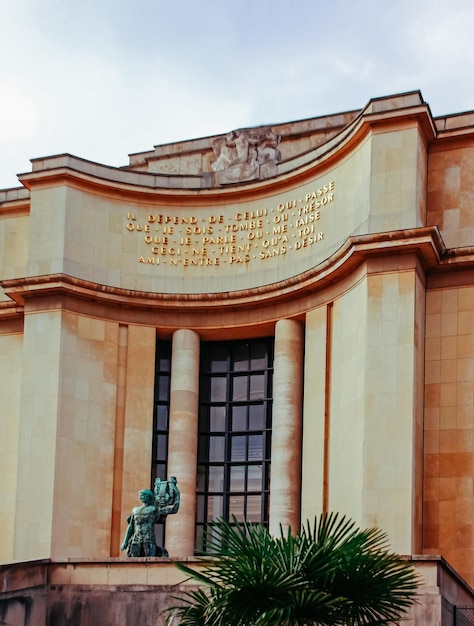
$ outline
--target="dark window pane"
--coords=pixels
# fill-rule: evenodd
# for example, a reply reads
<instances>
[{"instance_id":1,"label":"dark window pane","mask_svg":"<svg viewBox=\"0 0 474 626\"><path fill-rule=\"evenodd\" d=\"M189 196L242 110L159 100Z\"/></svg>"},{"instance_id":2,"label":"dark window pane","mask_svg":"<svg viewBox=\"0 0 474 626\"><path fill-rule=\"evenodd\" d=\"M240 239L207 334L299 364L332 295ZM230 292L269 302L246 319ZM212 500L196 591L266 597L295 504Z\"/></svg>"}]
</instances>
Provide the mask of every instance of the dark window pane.
<instances>
[{"instance_id":1,"label":"dark window pane","mask_svg":"<svg viewBox=\"0 0 474 626\"><path fill-rule=\"evenodd\" d=\"M217 496L209 495L208 498L207 516L208 521L218 518L223 516L224 511L223 510L223 496Z\"/></svg>"},{"instance_id":2,"label":"dark window pane","mask_svg":"<svg viewBox=\"0 0 474 626\"><path fill-rule=\"evenodd\" d=\"M257 405L249 405L249 431L258 430L264 431L265 427L265 407L262 403Z\"/></svg>"},{"instance_id":3,"label":"dark window pane","mask_svg":"<svg viewBox=\"0 0 474 626\"><path fill-rule=\"evenodd\" d=\"M199 397L203 400L205 401L209 399L209 391L210 381L208 377L206 376L201 376L199 382Z\"/></svg>"},{"instance_id":4,"label":"dark window pane","mask_svg":"<svg viewBox=\"0 0 474 626\"><path fill-rule=\"evenodd\" d=\"M201 406L199 410L198 420L198 424L199 432L205 432L209 430L209 411L207 406Z\"/></svg>"},{"instance_id":5,"label":"dark window pane","mask_svg":"<svg viewBox=\"0 0 474 626\"><path fill-rule=\"evenodd\" d=\"M271 432L267 431L266 435L265 436L265 447L264 456L265 460L270 460L271 450Z\"/></svg>"},{"instance_id":6,"label":"dark window pane","mask_svg":"<svg viewBox=\"0 0 474 626\"><path fill-rule=\"evenodd\" d=\"M196 551L199 553L204 551L205 547L203 541L204 527L202 526L197 526L196 529L196 539L195 543Z\"/></svg>"},{"instance_id":7,"label":"dark window pane","mask_svg":"<svg viewBox=\"0 0 474 626\"><path fill-rule=\"evenodd\" d=\"M156 430L162 430L166 431L168 428L168 405L157 405L157 413Z\"/></svg>"},{"instance_id":8,"label":"dark window pane","mask_svg":"<svg viewBox=\"0 0 474 626\"><path fill-rule=\"evenodd\" d=\"M220 544L220 537L214 533L212 526L209 525L205 527L203 534L203 540L204 548L208 553L212 551L208 547L208 546L212 539L213 543L214 541L214 545ZM210 518L209 522L210 521L216 518ZM223 517L221 516L216 516L217 517Z\"/></svg>"},{"instance_id":9,"label":"dark window pane","mask_svg":"<svg viewBox=\"0 0 474 626\"><path fill-rule=\"evenodd\" d=\"M206 470L206 466L204 465L198 465L197 468L197 491L204 492L205 490Z\"/></svg>"},{"instance_id":10,"label":"dark window pane","mask_svg":"<svg viewBox=\"0 0 474 626\"><path fill-rule=\"evenodd\" d=\"M211 352L210 367L210 371L215 372L227 372L228 355L228 351L226 345L214 345Z\"/></svg>"},{"instance_id":11,"label":"dark window pane","mask_svg":"<svg viewBox=\"0 0 474 626\"><path fill-rule=\"evenodd\" d=\"M225 406L215 406L210 408L210 432L222 432L226 430L226 411Z\"/></svg>"},{"instance_id":12,"label":"dark window pane","mask_svg":"<svg viewBox=\"0 0 474 626\"><path fill-rule=\"evenodd\" d=\"M246 520L251 523L260 523L261 519L262 499L261 495L256 496L249 495L247 498L247 503Z\"/></svg>"},{"instance_id":13,"label":"dark window pane","mask_svg":"<svg viewBox=\"0 0 474 626\"><path fill-rule=\"evenodd\" d=\"M197 514L196 512L198 522L204 522L205 520L205 496L203 495L198 495L196 504L197 508Z\"/></svg>"},{"instance_id":14,"label":"dark window pane","mask_svg":"<svg viewBox=\"0 0 474 626\"><path fill-rule=\"evenodd\" d=\"M241 492L245 491L245 465L240 465L236 466L230 466L230 492Z\"/></svg>"},{"instance_id":15,"label":"dark window pane","mask_svg":"<svg viewBox=\"0 0 474 626\"><path fill-rule=\"evenodd\" d=\"M224 402L226 399L226 390L227 384L226 386L227 381L225 377L212 377L211 380L210 390L211 396L210 396L213 402Z\"/></svg>"},{"instance_id":16,"label":"dark window pane","mask_svg":"<svg viewBox=\"0 0 474 626\"><path fill-rule=\"evenodd\" d=\"M156 369L163 372L169 372L171 368L171 341L163 341L159 340L157 343L157 349L156 347L157 354L156 365Z\"/></svg>"},{"instance_id":17,"label":"dark window pane","mask_svg":"<svg viewBox=\"0 0 474 626\"><path fill-rule=\"evenodd\" d=\"M262 465L249 465L248 468L248 478L247 491L251 492L252 491L262 491Z\"/></svg>"},{"instance_id":18,"label":"dark window pane","mask_svg":"<svg viewBox=\"0 0 474 626\"><path fill-rule=\"evenodd\" d=\"M248 344L241 344L234 347L234 356L233 354L234 362L234 371L248 371L249 349Z\"/></svg>"},{"instance_id":19,"label":"dark window pane","mask_svg":"<svg viewBox=\"0 0 474 626\"><path fill-rule=\"evenodd\" d=\"M154 527L155 536L156 544L159 546L164 546L164 525L162 524L156 524Z\"/></svg>"},{"instance_id":20,"label":"dark window pane","mask_svg":"<svg viewBox=\"0 0 474 626\"><path fill-rule=\"evenodd\" d=\"M209 483L208 492L224 492L224 468L223 464L218 466L209 466Z\"/></svg>"},{"instance_id":21,"label":"dark window pane","mask_svg":"<svg viewBox=\"0 0 474 626\"><path fill-rule=\"evenodd\" d=\"M241 496L231 495L229 501L229 519L232 519L232 516L236 516L236 517L239 522L244 521L244 509L245 497Z\"/></svg>"},{"instance_id":22,"label":"dark window pane","mask_svg":"<svg viewBox=\"0 0 474 626\"><path fill-rule=\"evenodd\" d=\"M210 436L209 439L209 462L223 462L225 459L225 438L222 436Z\"/></svg>"},{"instance_id":23,"label":"dark window pane","mask_svg":"<svg viewBox=\"0 0 474 626\"><path fill-rule=\"evenodd\" d=\"M208 440L209 440L207 435L200 435L198 439L199 443L198 444L198 462L206 462L209 460L208 455Z\"/></svg>"},{"instance_id":24,"label":"dark window pane","mask_svg":"<svg viewBox=\"0 0 474 626\"><path fill-rule=\"evenodd\" d=\"M163 461L167 460L167 435L158 435L157 440L157 453L156 460Z\"/></svg>"},{"instance_id":25,"label":"dark window pane","mask_svg":"<svg viewBox=\"0 0 474 626\"><path fill-rule=\"evenodd\" d=\"M233 388L232 401L243 401L247 400L247 390L248 376L237 376L233 378Z\"/></svg>"},{"instance_id":26,"label":"dark window pane","mask_svg":"<svg viewBox=\"0 0 474 626\"><path fill-rule=\"evenodd\" d=\"M246 420L247 406L234 406L232 410L232 431L246 431Z\"/></svg>"},{"instance_id":27,"label":"dark window pane","mask_svg":"<svg viewBox=\"0 0 474 626\"><path fill-rule=\"evenodd\" d=\"M263 399L265 396L265 377L262 373L261 375L253 374L250 379L250 399L252 400Z\"/></svg>"},{"instance_id":28,"label":"dark window pane","mask_svg":"<svg viewBox=\"0 0 474 626\"><path fill-rule=\"evenodd\" d=\"M267 366L267 353L268 349L266 344L262 343L257 343L251 345L251 369L256 370L261 369L265 369Z\"/></svg>"},{"instance_id":29,"label":"dark window pane","mask_svg":"<svg viewBox=\"0 0 474 626\"><path fill-rule=\"evenodd\" d=\"M249 451L248 456L249 460L263 460L263 435L249 435Z\"/></svg>"},{"instance_id":30,"label":"dark window pane","mask_svg":"<svg viewBox=\"0 0 474 626\"><path fill-rule=\"evenodd\" d=\"M231 441L231 462L246 460L246 436L232 436Z\"/></svg>"},{"instance_id":31,"label":"dark window pane","mask_svg":"<svg viewBox=\"0 0 474 626\"><path fill-rule=\"evenodd\" d=\"M165 375L160 375L158 378L158 400L163 401L169 401L169 376Z\"/></svg>"},{"instance_id":32,"label":"dark window pane","mask_svg":"<svg viewBox=\"0 0 474 626\"><path fill-rule=\"evenodd\" d=\"M157 463L155 467L156 477L164 479L166 479L166 463Z\"/></svg>"},{"instance_id":33,"label":"dark window pane","mask_svg":"<svg viewBox=\"0 0 474 626\"><path fill-rule=\"evenodd\" d=\"M162 357L164 358L159 358L158 363L158 370L162 372L169 372L170 370L170 359L167 357Z\"/></svg>"}]
</instances>

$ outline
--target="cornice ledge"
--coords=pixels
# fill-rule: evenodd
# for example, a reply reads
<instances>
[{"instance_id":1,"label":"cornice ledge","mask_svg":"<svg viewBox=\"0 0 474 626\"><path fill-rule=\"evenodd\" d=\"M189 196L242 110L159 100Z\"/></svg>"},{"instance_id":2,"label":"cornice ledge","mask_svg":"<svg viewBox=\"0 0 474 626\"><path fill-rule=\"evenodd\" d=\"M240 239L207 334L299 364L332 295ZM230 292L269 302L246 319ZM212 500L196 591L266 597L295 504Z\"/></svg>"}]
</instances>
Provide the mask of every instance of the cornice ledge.
<instances>
[{"instance_id":1,"label":"cornice ledge","mask_svg":"<svg viewBox=\"0 0 474 626\"><path fill-rule=\"evenodd\" d=\"M402 97L398 104L388 108L377 106L377 100L370 101L360 114L332 138L317 147L282 160L274 164L274 172L257 179L241 180L224 184L211 181L213 172L205 172L190 175L162 174L144 171L128 166L118 168L86 160L68 153L33 159L33 171L21 174L19 178L23 185L29 189L37 185L60 184L65 181L107 189L109 193L120 191L124 193L184 197L200 195L219 197L224 191L227 197L234 192L241 193L267 190L275 185L280 186L283 181L304 178L313 175L315 170L328 166L341 158L377 126L384 127L400 124L401 120L416 120L428 144L436 137L436 128L428 106L418 97L406 100Z\"/></svg>"},{"instance_id":2,"label":"cornice ledge","mask_svg":"<svg viewBox=\"0 0 474 626\"><path fill-rule=\"evenodd\" d=\"M416 120L428 145L436 138L436 129L428 107L424 104L419 104L415 106L403 107L390 110L379 110L373 111L369 105L356 118L336 135L323 144L304 153L296 155L277 164L277 177L268 181L269 182L286 175L295 179L305 177L318 167L327 167L332 165L366 137L370 132L375 130L378 126L382 128L399 124L401 120Z\"/></svg>"},{"instance_id":3,"label":"cornice ledge","mask_svg":"<svg viewBox=\"0 0 474 626\"><path fill-rule=\"evenodd\" d=\"M447 250L438 266L433 268L433 272L441 272L449 270L452 270L454 265L463 270L468 269L474 269L474 246L465 247L451 248Z\"/></svg>"},{"instance_id":4,"label":"cornice ledge","mask_svg":"<svg viewBox=\"0 0 474 626\"><path fill-rule=\"evenodd\" d=\"M212 310L225 310L253 307L257 298L264 300L267 306L316 291L336 282L351 272L369 257L403 254L416 254L427 272L436 269L443 261L446 249L438 229L434 226L413 229L349 237L343 245L326 260L303 273L282 281L250 289L219 293L187 294L146 292L99 284L65 274L25 277L0 281L5 293L18 305L23 306L26 299L41 296L63 295L122 308L156 308L185 311L202 310L203 305Z\"/></svg>"},{"instance_id":5,"label":"cornice ledge","mask_svg":"<svg viewBox=\"0 0 474 626\"><path fill-rule=\"evenodd\" d=\"M22 305L20 305L15 301L9 300L11 301L0 301L0 320L10 319L11 318L15 318L23 314L23 309Z\"/></svg>"}]
</instances>

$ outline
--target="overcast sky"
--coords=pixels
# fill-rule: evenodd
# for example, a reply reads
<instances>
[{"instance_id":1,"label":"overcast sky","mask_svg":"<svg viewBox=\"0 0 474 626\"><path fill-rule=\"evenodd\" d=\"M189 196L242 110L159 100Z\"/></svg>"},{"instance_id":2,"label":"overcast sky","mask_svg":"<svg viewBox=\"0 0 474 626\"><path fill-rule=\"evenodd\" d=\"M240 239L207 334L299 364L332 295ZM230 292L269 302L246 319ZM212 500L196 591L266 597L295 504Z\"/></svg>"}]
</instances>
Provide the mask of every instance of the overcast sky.
<instances>
[{"instance_id":1,"label":"overcast sky","mask_svg":"<svg viewBox=\"0 0 474 626\"><path fill-rule=\"evenodd\" d=\"M127 165L129 153L151 150L157 144L227 132L236 128L295 120L363 108L371 98L420 89L434 116L474 109L474 0L255 0L18 0L0 0L0 188L19 186L16 174L32 170L29 159L66 152L112 166Z\"/></svg>"}]
</instances>

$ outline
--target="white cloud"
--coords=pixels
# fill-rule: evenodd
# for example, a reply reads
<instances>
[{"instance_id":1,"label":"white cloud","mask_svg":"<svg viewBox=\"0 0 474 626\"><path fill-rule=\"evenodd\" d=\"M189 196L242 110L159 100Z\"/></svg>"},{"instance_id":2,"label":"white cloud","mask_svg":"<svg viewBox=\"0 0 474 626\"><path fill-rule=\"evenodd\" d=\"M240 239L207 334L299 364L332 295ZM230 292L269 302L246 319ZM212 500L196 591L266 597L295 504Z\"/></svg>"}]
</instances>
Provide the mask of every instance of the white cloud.
<instances>
[{"instance_id":1,"label":"white cloud","mask_svg":"<svg viewBox=\"0 0 474 626\"><path fill-rule=\"evenodd\" d=\"M0 22L3 26L0 47L0 188L16 185L15 172L30 170L29 158L67 151L82 157L114 165L125 165L128 153L149 150L154 144L225 132L238 127L280 122L360 108L371 98L420 88L435 115L474 108L474 86L468 75L474 59L472 40L474 9L471 0L400 0L395 3L382 3L378 0L334 0L330 3L314 0L179 0L170 3L163 0L83 0L75 3L62 0L0 0Z\"/></svg>"},{"instance_id":2,"label":"white cloud","mask_svg":"<svg viewBox=\"0 0 474 626\"><path fill-rule=\"evenodd\" d=\"M38 132L40 121L40 114L36 103L18 86L3 83L0 83L0 137L2 137L2 142L8 142L20 140L26 140L31 137L35 136Z\"/></svg>"}]
</instances>

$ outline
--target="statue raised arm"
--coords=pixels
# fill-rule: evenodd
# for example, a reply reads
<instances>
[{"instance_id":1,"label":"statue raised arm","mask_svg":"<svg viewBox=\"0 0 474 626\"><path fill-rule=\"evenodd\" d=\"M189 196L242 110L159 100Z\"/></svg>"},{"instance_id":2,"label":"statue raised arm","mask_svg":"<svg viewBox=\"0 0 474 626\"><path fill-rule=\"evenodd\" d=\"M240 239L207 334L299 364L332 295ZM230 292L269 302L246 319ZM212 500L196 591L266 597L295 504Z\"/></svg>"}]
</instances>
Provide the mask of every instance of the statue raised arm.
<instances>
[{"instance_id":1,"label":"statue raised arm","mask_svg":"<svg viewBox=\"0 0 474 626\"><path fill-rule=\"evenodd\" d=\"M154 492L156 505L160 511L161 515L167 516L168 515L178 513L180 502L180 492L177 486L177 480L175 476L171 476L168 481L157 478L154 485Z\"/></svg>"}]
</instances>

